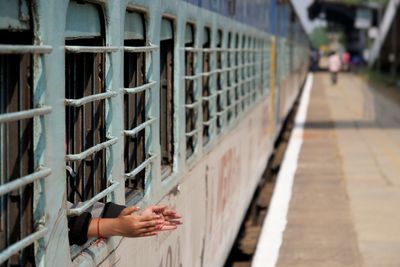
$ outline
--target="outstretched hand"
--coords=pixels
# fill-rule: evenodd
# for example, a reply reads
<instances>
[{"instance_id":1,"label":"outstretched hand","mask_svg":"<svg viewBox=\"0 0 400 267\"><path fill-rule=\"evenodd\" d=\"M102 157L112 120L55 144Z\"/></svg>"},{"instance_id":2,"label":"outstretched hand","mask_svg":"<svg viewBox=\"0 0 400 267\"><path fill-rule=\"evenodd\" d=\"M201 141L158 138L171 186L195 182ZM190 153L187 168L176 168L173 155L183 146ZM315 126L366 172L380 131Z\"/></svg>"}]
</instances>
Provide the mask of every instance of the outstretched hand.
<instances>
[{"instance_id":1,"label":"outstretched hand","mask_svg":"<svg viewBox=\"0 0 400 267\"><path fill-rule=\"evenodd\" d=\"M115 218L93 218L89 224L88 237L109 237L113 236L136 237L145 237L157 235L161 231L173 230L177 228L178 225L182 224L180 215L173 210L163 205L154 205L148 207L141 212L139 207L133 206L128 207L122 210L119 216Z\"/></svg>"},{"instance_id":2,"label":"outstretched hand","mask_svg":"<svg viewBox=\"0 0 400 267\"><path fill-rule=\"evenodd\" d=\"M171 209L164 205L154 205L146 208L141 214L142 215L160 215L163 221L160 231L164 231L173 230L177 228L177 226L182 224L181 220L182 216L176 213L176 211Z\"/></svg>"},{"instance_id":3,"label":"outstretched hand","mask_svg":"<svg viewBox=\"0 0 400 267\"><path fill-rule=\"evenodd\" d=\"M156 235L158 231L162 228L163 223L163 219L161 215L155 214L140 214L136 213L140 210L140 208L133 206L124 209L117 218L119 227L117 227L120 235L128 237L136 237L151 236Z\"/></svg>"}]
</instances>

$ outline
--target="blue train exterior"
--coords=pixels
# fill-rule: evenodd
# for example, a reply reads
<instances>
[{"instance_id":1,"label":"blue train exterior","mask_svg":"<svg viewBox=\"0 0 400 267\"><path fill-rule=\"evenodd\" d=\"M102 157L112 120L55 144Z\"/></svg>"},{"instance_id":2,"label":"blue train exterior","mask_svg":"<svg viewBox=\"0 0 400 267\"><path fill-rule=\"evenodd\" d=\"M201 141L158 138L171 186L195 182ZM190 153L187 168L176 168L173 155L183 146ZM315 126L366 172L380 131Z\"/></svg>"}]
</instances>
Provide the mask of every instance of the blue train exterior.
<instances>
[{"instance_id":1,"label":"blue train exterior","mask_svg":"<svg viewBox=\"0 0 400 267\"><path fill-rule=\"evenodd\" d=\"M47 266L223 266L271 153L282 124L298 95L307 74L308 64L308 39L290 1L181 0L70 0L29 0L12 1L0 0L0 266L30 265ZM69 245L67 218L81 214L89 209L95 202L107 202L144 207L157 203L172 205L183 217L184 223L177 231L160 233L157 237L132 239L115 237L98 242L93 238L83 245ZM80 202L80 207L68 205Z\"/></svg>"}]
</instances>

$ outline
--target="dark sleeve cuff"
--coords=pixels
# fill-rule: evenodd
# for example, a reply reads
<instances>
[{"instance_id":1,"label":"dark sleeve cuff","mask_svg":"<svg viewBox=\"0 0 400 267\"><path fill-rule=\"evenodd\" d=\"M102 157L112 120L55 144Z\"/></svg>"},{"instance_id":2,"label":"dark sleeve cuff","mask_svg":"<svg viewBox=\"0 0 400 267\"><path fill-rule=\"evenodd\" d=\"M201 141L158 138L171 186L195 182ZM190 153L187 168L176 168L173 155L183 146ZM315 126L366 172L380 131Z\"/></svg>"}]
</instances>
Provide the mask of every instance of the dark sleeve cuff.
<instances>
[{"instance_id":1,"label":"dark sleeve cuff","mask_svg":"<svg viewBox=\"0 0 400 267\"><path fill-rule=\"evenodd\" d=\"M75 245L80 245L84 244L87 240L87 235L89 224L91 220L92 217L90 213L86 212L85 212L78 216L68 217L69 239L69 241L70 245L77 244Z\"/></svg>"},{"instance_id":2,"label":"dark sleeve cuff","mask_svg":"<svg viewBox=\"0 0 400 267\"><path fill-rule=\"evenodd\" d=\"M103 218L114 218L118 217L122 210L126 208L126 206L120 205L110 202L109 202L105 204L102 215L100 216Z\"/></svg>"}]
</instances>

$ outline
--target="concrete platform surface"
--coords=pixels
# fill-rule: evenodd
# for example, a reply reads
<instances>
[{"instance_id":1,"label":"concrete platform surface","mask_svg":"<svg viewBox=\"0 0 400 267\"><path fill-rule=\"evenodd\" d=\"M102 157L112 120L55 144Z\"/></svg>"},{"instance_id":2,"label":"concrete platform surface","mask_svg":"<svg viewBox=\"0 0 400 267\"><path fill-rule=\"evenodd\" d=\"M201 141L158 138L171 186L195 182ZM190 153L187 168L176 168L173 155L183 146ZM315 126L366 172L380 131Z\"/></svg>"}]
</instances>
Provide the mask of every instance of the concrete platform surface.
<instances>
[{"instance_id":1,"label":"concrete platform surface","mask_svg":"<svg viewBox=\"0 0 400 267\"><path fill-rule=\"evenodd\" d=\"M400 267L400 103L395 98L389 97L372 88L360 78L351 74L339 74L339 84L331 86L328 73L317 73L314 78L307 118L303 134L303 140L287 218L288 222L283 235L283 242L280 249L277 266L322 266L332 266Z\"/></svg>"}]
</instances>

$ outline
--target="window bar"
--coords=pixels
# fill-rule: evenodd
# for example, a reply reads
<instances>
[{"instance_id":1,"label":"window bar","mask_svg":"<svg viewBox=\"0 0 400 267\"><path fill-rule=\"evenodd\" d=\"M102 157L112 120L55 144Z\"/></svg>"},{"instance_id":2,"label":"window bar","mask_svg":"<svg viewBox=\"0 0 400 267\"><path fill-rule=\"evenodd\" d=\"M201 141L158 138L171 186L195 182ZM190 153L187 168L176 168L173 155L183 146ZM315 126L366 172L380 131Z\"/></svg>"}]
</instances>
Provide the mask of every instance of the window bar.
<instances>
[{"instance_id":1,"label":"window bar","mask_svg":"<svg viewBox=\"0 0 400 267\"><path fill-rule=\"evenodd\" d=\"M40 229L31 234L19 241L9 246L4 250L0 252L0 265L4 262L19 251L20 251L34 243L36 241L44 237L48 231L46 227L40 226Z\"/></svg>"},{"instance_id":2,"label":"window bar","mask_svg":"<svg viewBox=\"0 0 400 267\"><path fill-rule=\"evenodd\" d=\"M232 105L228 105L230 106L226 106L224 110L219 112L217 112L215 113L219 116L225 115L224 114L229 111L232 107Z\"/></svg>"},{"instance_id":3,"label":"window bar","mask_svg":"<svg viewBox=\"0 0 400 267\"><path fill-rule=\"evenodd\" d=\"M129 136L133 136L140 132L142 130L146 127L150 125L158 119L155 117L151 117L143 123L139 125L133 129L124 131L125 135Z\"/></svg>"},{"instance_id":4,"label":"window bar","mask_svg":"<svg viewBox=\"0 0 400 267\"><path fill-rule=\"evenodd\" d=\"M230 87L226 87L223 89L218 91L217 94L219 95L227 93L229 91Z\"/></svg>"},{"instance_id":5,"label":"window bar","mask_svg":"<svg viewBox=\"0 0 400 267\"><path fill-rule=\"evenodd\" d=\"M152 163L157 156L158 155L150 154L150 157L148 158L144 161L132 171L128 173L125 174L125 178L127 179L131 179L133 178L144 169Z\"/></svg>"},{"instance_id":6,"label":"window bar","mask_svg":"<svg viewBox=\"0 0 400 267\"><path fill-rule=\"evenodd\" d=\"M66 160L69 161L78 161L82 160L95 153L101 150L117 143L118 139L117 137L108 137L109 140L96 145L80 153L76 154L70 154L66 155Z\"/></svg>"},{"instance_id":7,"label":"window bar","mask_svg":"<svg viewBox=\"0 0 400 267\"><path fill-rule=\"evenodd\" d=\"M10 182L4 184L0 186L0 196L4 195L10 192L18 189L39 179L45 178L51 174L51 169L49 168L43 168L43 167L38 169L40 170L31 174L21 177L15 179Z\"/></svg>"},{"instance_id":8,"label":"window bar","mask_svg":"<svg viewBox=\"0 0 400 267\"><path fill-rule=\"evenodd\" d=\"M206 101L210 101L219 95L218 94L217 92L214 94L212 94L208 96L204 96L203 95L202 100Z\"/></svg>"},{"instance_id":9,"label":"window bar","mask_svg":"<svg viewBox=\"0 0 400 267\"><path fill-rule=\"evenodd\" d=\"M38 116L42 116L50 113L52 109L51 107L47 106L43 106L43 107L32 109L21 111L16 112L6 113L0 115L0 123L3 123L32 118Z\"/></svg>"},{"instance_id":10,"label":"window bar","mask_svg":"<svg viewBox=\"0 0 400 267\"><path fill-rule=\"evenodd\" d=\"M202 129L202 127L198 127L200 128L197 128L193 130L190 132L185 133L185 136L190 137L194 136L195 135L201 131Z\"/></svg>"},{"instance_id":11,"label":"window bar","mask_svg":"<svg viewBox=\"0 0 400 267\"><path fill-rule=\"evenodd\" d=\"M135 53L148 52L152 52L158 49L158 46L151 44L148 46L124 46L123 49L126 52Z\"/></svg>"},{"instance_id":12,"label":"window bar","mask_svg":"<svg viewBox=\"0 0 400 267\"><path fill-rule=\"evenodd\" d=\"M100 200L105 197L112 192L118 187L119 183L119 182L113 180L109 180L111 185L87 201L81 206L77 208L72 208L67 210L67 216L76 216L80 215L86 210Z\"/></svg>"},{"instance_id":13,"label":"window bar","mask_svg":"<svg viewBox=\"0 0 400 267\"><path fill-rule=\"evenodd\" d=\"M189 52L203 52L204 49L195 47L184 47L183 50Z\"/></svg>"},{"instance_id":14,"label":"window bar","mask_svg":"<svg viewBox=\"0 0 400 267\"><path fill-rule=\"evenodd\" d=\"M100 100L108 99L109 98L114 97L119 94L115 91L106 91L108 92L97 94L95 94L80 98L81 99L65 99L65 104L68 106L78 107L86 104L92 102Z\"/></svg>"},{"instance_id":15,"label":"window bar","mask_svg":"<svg viewBox=\"0 0 400 267\"><path fill-rule=\"evenodd\" d=\"M203 73L198 73L200 74L192 75L184 76L184 79L189 80L193 80L198 79L203 77Z\"/></svg>"},{"instance_id":16,"label":"window bar","mask_svg":"<svg viewBox=\"0 0 400 267\"><path fill-rule=\"evenodd\" d=\"M203 125L209 126L218 118L215 116L213 117L212 118L208 120L203 122Z\"/></svg>"},{"instance_id":17,"label":"window bar","mask_svg":"<svg viewBox=\"0 0 400 267\"><path fill-rule=\"evenodd\" d=\"M65 45L65 50L71 53L104 53L117 52L119 49L119 47L98 46L75 46L67 45L66 47Z\"/></svg>"},{"instance_id":18,"label":"window bar","mask_svg":"<svg viewBox=\"0 0 400 267\"><path fill-rule=\"evenodd\" d=\"M47 54L51 52L52 51L52 47L47 45L0 45L0 54Z\"/></svg>"},{"instance_id":19,"label":"window bar","mask_svg":"<svg viewBox=\"0 0 400 267\"><path fill-rule=\"evenodd\" d=\"M185 107L188 108L195 108L200 106L202 102L201 100L198 100L190 104L185 104Z\"/></svg>"},{"instance_id":20,"label":"window bar","mask_svg":"<svg viewBox=\"0 0 400 267\"><path fill-rule=\"evenodd\" d=\"M148 83L140 86L129 88L124 88L124 92L130 94L138 93L148 89L151 89L156 83L155 81L151 81Z\"/></svg>"}]
</instances>

